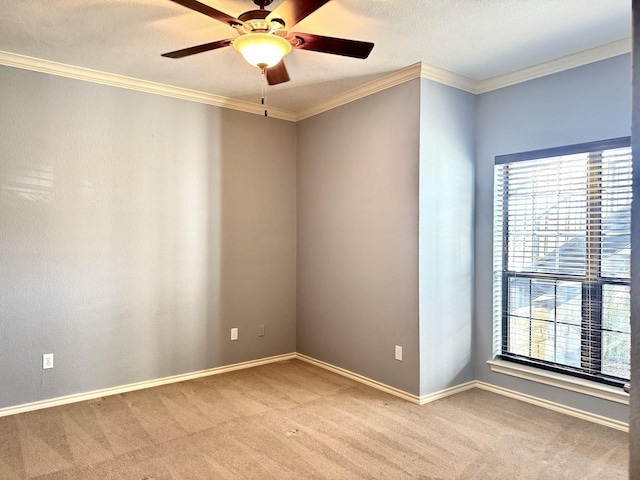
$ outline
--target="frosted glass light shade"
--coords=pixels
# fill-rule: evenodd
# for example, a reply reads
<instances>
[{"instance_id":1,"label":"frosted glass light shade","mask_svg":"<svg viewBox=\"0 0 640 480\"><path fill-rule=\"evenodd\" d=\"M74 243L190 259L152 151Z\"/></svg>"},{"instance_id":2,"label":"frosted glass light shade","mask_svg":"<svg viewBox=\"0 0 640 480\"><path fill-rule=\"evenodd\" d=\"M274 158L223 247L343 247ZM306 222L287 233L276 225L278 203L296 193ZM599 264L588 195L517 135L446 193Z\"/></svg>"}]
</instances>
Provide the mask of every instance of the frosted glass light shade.
<instances>
[{"instance_id":1,"label":"frosted glass light shade","mask_svg":"<svg viewBox=\"0 0 640 480\"><path fill-rule=\"evenodd\" d=\"M291 44L285 38L271 34L259 33L251 33L238 37L233 41L233 45L236 50L241 53L247 62L257 67L265 66L269 68L278 64L284 56L291 52L292 48Z\"/></svg>"}]
</instances>

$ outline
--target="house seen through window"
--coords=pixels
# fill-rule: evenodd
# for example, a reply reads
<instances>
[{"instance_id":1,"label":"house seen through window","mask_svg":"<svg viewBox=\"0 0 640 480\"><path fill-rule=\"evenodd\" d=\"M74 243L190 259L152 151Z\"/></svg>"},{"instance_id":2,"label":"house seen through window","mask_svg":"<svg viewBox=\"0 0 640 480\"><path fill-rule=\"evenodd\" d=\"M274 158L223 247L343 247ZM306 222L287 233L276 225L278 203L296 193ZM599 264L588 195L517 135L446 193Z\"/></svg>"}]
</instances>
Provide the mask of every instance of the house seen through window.
<instances>
[{"instance_id":1,"label":"house seen through window","mask_svg":"<svg viewBox=\"0 0 640 480\"><path fill-rule=\"evenodd\" d=\"M502 358L616 385L629 378L630 356L630 212L632 195L631 154L629 137L525 153L496 157L495 176L494 267L494 307L497 352Z\"/></svg>"}]
</instances>

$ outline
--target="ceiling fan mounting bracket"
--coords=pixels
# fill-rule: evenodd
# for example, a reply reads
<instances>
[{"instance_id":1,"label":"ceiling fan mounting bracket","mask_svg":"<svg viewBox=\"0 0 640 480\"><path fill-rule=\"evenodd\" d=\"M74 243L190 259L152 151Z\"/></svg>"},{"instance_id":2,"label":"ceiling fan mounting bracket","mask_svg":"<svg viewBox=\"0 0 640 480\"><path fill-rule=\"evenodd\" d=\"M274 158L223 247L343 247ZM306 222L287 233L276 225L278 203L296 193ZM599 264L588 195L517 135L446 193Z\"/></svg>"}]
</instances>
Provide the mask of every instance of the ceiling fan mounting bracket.
<instances>
[{"instance_id":1,"label":"ceiling fan mounting bracket","mask_svg":"<svg viewBox=\"0 0 640 480\"><path fill-rule=\"evenodd\" d=\"M253 0L254 4L255 4L261 8L259 9L264 9L264 8L269 5L274 1L272 0Z\"/></svg>"}]
</instances>

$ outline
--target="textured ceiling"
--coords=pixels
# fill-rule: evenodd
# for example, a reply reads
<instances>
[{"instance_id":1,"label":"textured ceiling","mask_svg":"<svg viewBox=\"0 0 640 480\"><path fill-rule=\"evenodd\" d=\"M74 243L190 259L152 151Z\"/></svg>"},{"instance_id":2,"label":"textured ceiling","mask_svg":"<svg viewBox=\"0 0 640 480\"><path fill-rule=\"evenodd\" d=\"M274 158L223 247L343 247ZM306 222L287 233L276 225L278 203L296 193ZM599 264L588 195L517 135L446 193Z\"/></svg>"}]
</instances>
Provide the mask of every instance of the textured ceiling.
<instances>
[{"instance_id":1,"label":"textured ceiling","mask_svg":"<svg viewBox=\"0 0 640 480\"><path fill-rule=\"evenodd\" d=\"M631 35L631 6L629 0L332 0L292 29L296 31L375 42L375 48L367 61L295 49L285 60L292 81L269 89L269 105L296 112L317 104L330 97L383 75L421 61L476 80L482 80L626 38ZM166 0L0 0L0 50L147 80L253 102L259 101L260 77L258 70L248 65L232 47L177 60L159 57L161 53L236 36L235 30L208 17ZM233 16L256 7L250 0L200 0ZM275 0L271 7L275 8L283 0Z\"/></svg>"}]
</instances>

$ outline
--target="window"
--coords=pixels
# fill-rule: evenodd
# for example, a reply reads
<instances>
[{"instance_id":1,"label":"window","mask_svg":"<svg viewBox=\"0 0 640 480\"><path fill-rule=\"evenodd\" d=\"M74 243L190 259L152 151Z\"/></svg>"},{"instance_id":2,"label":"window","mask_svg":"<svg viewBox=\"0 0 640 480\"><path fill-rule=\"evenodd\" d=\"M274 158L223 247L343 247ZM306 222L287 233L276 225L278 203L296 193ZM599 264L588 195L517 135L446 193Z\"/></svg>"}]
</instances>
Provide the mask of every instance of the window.
<instances>
[{"instance_id":1,"label":"window","mask_svg":"<svg viewBox=\"0 0 640 480\"><path fill-rule=\"evenodd\" d=\"M497 157L495 168L494 281L495 351L501 358L617 385L629 379L630 355L630 209L632 196L631 153L629 137L611 140Z\"/></svg>"}]
</instances>

